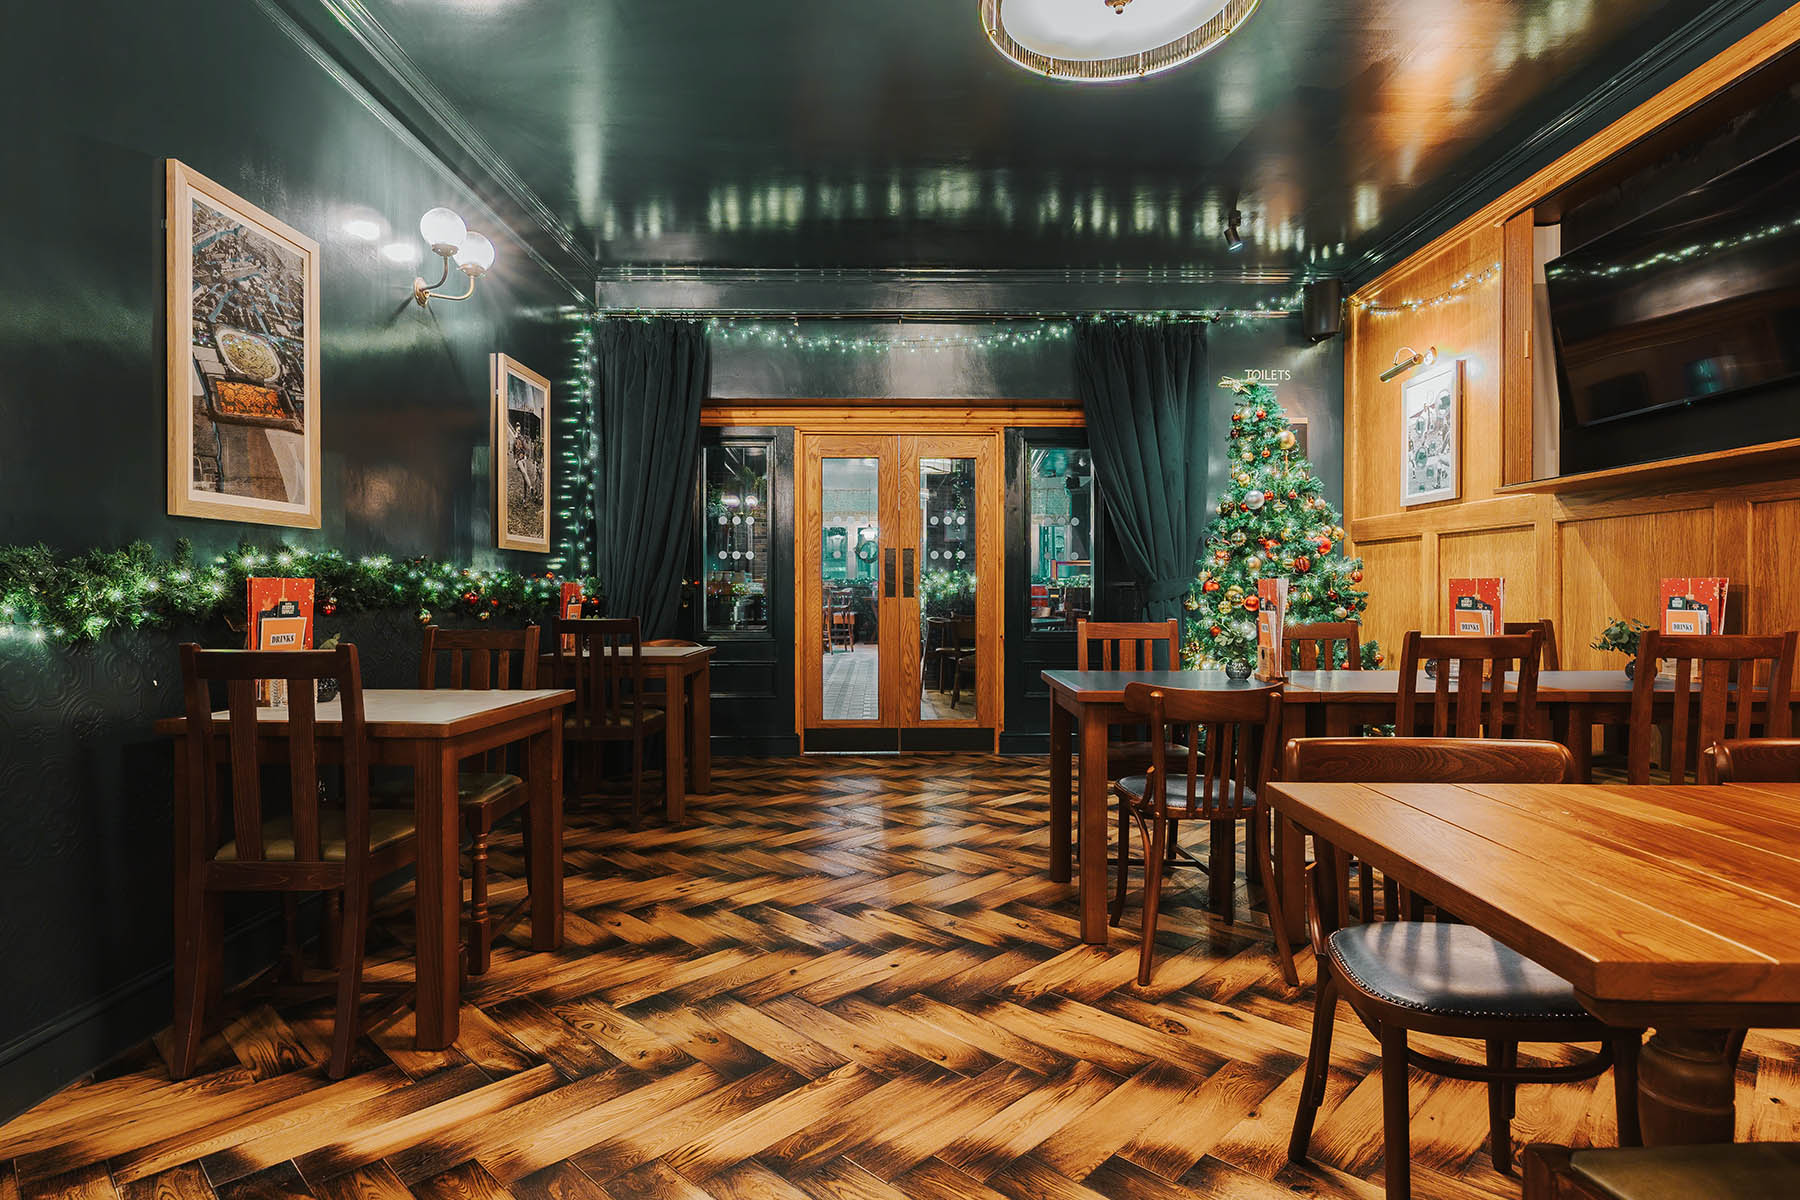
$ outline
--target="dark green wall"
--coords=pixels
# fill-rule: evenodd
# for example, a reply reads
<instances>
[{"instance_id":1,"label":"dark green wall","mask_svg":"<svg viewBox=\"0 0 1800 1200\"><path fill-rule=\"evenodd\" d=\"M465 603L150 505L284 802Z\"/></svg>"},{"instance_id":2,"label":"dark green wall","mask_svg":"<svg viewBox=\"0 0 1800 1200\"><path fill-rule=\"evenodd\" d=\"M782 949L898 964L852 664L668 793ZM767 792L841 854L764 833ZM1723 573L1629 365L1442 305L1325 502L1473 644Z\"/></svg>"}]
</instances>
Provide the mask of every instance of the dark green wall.
<instances>
[{"instance_id":1,"label":"dark green wall","mask_svg":"<svg viewBox=\"0 0 1800 1200\"><path fill-rule=\"evenodd\" d=\"M324 529L290 534L304 544L538 566L543 556L501 555L489 548L487 355L503 350L560 382L570 374L578 290L534 262L473 196L272 9L259 4L92 2L23 6L11 13L0 62L9 128L0 145L0 224L8 231L0 275L0 542L46 542L64 551L141 539L166 547L185 536L207 551L282 530L165 516L162 160L176 157L321 242ZM122 636L96 648L62 651L0 643L0 921L0 1118L168 1022L169 760L148 726L176 704L175 635ZM342 230L352 211L386 221L393 241L417 242L416 219L430 206L448 203L496 241L499 265L470 302L419 310L407 299L413 268L392 264ZM372 683L400 683L412 669L413 622L406 616L352 622ZM227 645L233 635L220 629L185 632Z\"/></svg>"}]
</instances>

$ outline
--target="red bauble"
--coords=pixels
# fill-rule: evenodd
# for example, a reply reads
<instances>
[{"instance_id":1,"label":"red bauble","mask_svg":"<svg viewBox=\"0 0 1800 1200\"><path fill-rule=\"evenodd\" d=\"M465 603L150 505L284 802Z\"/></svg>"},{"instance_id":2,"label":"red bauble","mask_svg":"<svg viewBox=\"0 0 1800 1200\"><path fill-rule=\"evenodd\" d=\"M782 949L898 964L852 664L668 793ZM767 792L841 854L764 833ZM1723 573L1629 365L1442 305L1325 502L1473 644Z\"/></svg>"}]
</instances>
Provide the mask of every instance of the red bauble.
<instances>
[{"instance_id":1,"label":"red bauble","mask_svg":"<svg viewBox=\"0 0 1800 1200\"><path fill-rule=\"evenodd\" d=\"M1216 638L1222 635L1222 630L1220 626L1215 625L1210 627L1209 632L1212 637Z\"/></svg>"},{"instance_id":2,"label":"red bauble","mask_svg":"<svg viewBox=\"0 0 1800 1200\"><path fill-rule=\"evenodd\" d=\"M1249 508L1248 504L1244 502L1240 502L1238 506L1240 512L1248 512Z\"/></svg>"},{"instance_id":3,"label":"red bauble","mask_svg":"<svg viewBox=\"0 0 1800 1200\"><path fill-rule=\"evenodd\" d=\"M1303 573L1310 569L1311 565L1310 559L1305 556L1297 556L1294 560L1294 571Z\"/></svg>"},{"instance_id":4,"label":"red bauble","mask_svg":"<svg viewBox=\"0 0 1800 1200\"><path fill-rule=\"evenodd\" d=\"M1243 607L1248 611L1254 612L1258 610L1260 605L1259 596L1252 594L1245 597L1243 603Z\"/></svg>"},{"instance_id":5,"label":"red bauble","mask_svg":"<svg viewBox=\"0 0 1800 1200\"><path fill-rule=\"evenodd\" d=\"M1242 420L1245 414L1241 412L1234 412L1231 417L1232 422L1238 422Z\"/></svg>"},{"instance_id":6,"label":"red bauble","mask_svg":"<svg viewBox=\"0 0 1800 1200\"><path fill-rule=\"evenodd\" d=\"M1321 554L1329 554L1333 547L1333 543L1328 539L1322 538L1317 543L1318 549Z\"/></svg>"},{"instance_id":7,"label":"red bauble","mask_svg":"<svg viewBox=\"0 0 1800 1200\"><path fill-rule=\"evenodd\" d=\"M1258 408L1255 414L1257 419L1260 420L1266 419L1267 414L1265 409Z\"/></svg>"},{"instance_id":8,"label":"red bauble","mask_svg":"<svg viewBox=\"0 0 1800 1200\"><path fill-rule=\"evenodd\" d=\"M1265 447L1262 451L1262 457L1266 459L1272 457L1272 451L1268 448Z\"/></svg>"},{"instance_id":9,"label":"red bauble","mask_svg":"<svg viewBox=\"0 0 1800 1200\"><path fill-rule=\"evenodd\" d=\"M1363 573L1361 569L1356 569L1351 572L1351 578L1353 582L1358 583L1362 582L1363 578Z\"/></svg>"},{"instance_id":10,"label":"red bauble","mask_svg":"<svg viewBox=\"0 0 1800 1200\"><path fill-rule=\"evenodd\" d=\"M1208 579L1203 585L1203 591L1208 592L1214 592L1218 590L1220 586L1217 580Z\"/></svg>"},{"instance_id":11,"label":"red bauble","mask_svg":"<svg viewBox=\"0 0 1800 1200\"><path fill-rule=\"evenodd\" d=\"M496 599L492 599L489 606L497 608L500 602Z\"/></svg>"}]
</instances>

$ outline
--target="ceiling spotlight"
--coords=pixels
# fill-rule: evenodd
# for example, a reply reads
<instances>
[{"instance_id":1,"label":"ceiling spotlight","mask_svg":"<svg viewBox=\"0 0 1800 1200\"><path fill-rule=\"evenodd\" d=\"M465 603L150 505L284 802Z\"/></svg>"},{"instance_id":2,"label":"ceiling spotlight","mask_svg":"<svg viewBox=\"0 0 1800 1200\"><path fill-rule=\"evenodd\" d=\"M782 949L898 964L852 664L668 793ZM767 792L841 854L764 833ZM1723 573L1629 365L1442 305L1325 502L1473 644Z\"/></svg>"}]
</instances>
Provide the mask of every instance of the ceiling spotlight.
<instances>
[{"instance_id":1,"label":"ceiling spotlight","mask_svg":"<svg viewBox=\"0 0 1800 1200\"><path fill-rule=\"evenodd\" d=\"M439 207L426 212L420 222L420 232L423 239L444 262L439 281L429 284L421 277L414 280L413 297L422 308L433 298L454 301L464 300L472 296L477 280L493 266L495 249L489 239L480 233L468 229L460 216L447 208ZM469 280L467 288L460 296L436 291L448 278L453 261Z\"/></svg>"},{"instance_id":2,"label":"ceiling spotlight","mask_svg":"<svg viewBox=\"0 0 1800 1200\"><path fill-rule=\"evenodd\" d=\"M1416 352L1410 347L1402 347L1396 352L1393 365L1381 374L1380 381L1385 383L1393 380L1407 371L1419 366L1429 366L1435 362L1437 353L1434 345L1423 352Z\"/></svg>"},{"instance_id":3,"label":"ceiling spotlight","mask_svg":"<svg viewBox=\"0 0 1800 1200\"><path fill-rule=\"evenodd\" d=\"M1243 216L1239 210L1234 209L1230 212L1222 233L1227 250L1234 253L1241 251L1245 244L1241 231Z\"/></svg>"}]
</instances>

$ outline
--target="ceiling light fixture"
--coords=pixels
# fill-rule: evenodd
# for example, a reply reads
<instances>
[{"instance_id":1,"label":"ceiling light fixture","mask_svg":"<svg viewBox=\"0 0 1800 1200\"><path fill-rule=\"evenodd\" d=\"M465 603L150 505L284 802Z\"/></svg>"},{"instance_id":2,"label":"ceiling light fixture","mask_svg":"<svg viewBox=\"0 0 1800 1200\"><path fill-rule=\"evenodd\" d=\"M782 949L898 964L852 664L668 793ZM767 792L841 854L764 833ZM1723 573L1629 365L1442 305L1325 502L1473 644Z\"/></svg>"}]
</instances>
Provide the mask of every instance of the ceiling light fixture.
<instances>
[{"instance_id":1,"label":"ceiling light fixture","mask_svg":"<svg viewBox=\"0 0 1800 1200\"><path fill-rule=\"evenodd\" d=\"M443 258L443 270L439 280L428 285L422 277L414 279L413 296L419 306L424 307L434 298L450 301L466 300L473 294L476 280L487 273L495 259L495 248L489 239L480 233L468 229L460 216L448 208L438 207L425 212L420 222L420 233L433 252ZM448 279L452 261L468 278L468 287L461 295L453 295L435 290Z\"/></svg>"},{"instance_id":2,"label":"ceiling light fixture","mask_svg":"<svg viewBox=\"0 0 1800 1200\"><path fill-rule=\"evenodd\" d=\"M981 0L981 17L989 40L1002 55L1023 68L1048 77L1083 82L1106 82L1138 78L1179 67L1213 49L1245 23L1255 10L1259 0L1161 0L1156 4L1138 4L1123 0Z\"/></svg>"},{"instance_id":3,"label":"ceiling light fixture","mask_svg":"<svg viewBox=\"0 0 1800 1200\"><path fill-rule=\"evenodd\" d=\"M1242 236L1241 227L1243 219L1242 213L1236 209L1232 209L1221 233L1228 251L1234 253L1241 251L1244 247L1245 242Z\"/></svg>"},{"instance_id":4,"label":"ceiling light fixture","mask_svg":"<svg viewBox=\"0 0 1800 1200\"><path fill-rule=\"evenodd\" d=\"M1402 347L1396 352L1393 365L1381 374L1380 381L1384 383L1390 382L1414 367L1434 364L1437 354L1436 348L1432 345L1424 352L1416 352L1410 347Z\"/></svg>"}]
</instances>

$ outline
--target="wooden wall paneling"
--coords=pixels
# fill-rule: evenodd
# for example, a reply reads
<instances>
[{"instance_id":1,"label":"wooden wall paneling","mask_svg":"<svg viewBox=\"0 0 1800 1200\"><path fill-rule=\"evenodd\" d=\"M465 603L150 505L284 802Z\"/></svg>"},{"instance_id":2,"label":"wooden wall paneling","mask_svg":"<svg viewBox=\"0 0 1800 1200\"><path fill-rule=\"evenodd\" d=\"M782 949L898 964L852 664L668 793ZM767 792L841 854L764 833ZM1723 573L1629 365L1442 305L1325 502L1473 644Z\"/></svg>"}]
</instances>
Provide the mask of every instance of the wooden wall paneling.
<instances>
[{"instance_id":1,"label":"wooden wall paneling","mask_svg":"<svg viewBox=\"0 0 1800 1200\"><path fill-rule=\"evenodd\" d=\"M1533 355L1537 349L1531 345L1534 276L1533 217L1530 211L1520 212L1506 222L1502 231L1502 289L1503 352L1501 372L1501 486L1523 482L1533 478Z\"/></svg>"},{"instance_id":2,"label":"wooden wall paneling","mask_svg":"<svg viewBox=\"0 0 1800 1200\"><path fill-rule=\"evenodd\" d=\"M1449 633L1447 605L1449 579L1500 575L1506 580L1505 617L1510 620L1531 620L1554 615L1540 573L1539 536L1537 526L1524 526L1439 535L1438 540L1438 573L1432 603L1435 610L1434 625L1440 632Z\"/></svg>"},{"instance_id":3,"label":"wooden wall paneling","mask_svg":"<svg viewBox=\"0 0 1800 1200\"><path fill-rule=\"evenodd\" d=\"M1774 633L1800 628L1800 588L1794 584L1796 562L1800 562L1800 498L1753 505L1750 523L1748 578L1750 608L1746 625L1747 632Z\"/></svg>"},{"instance_id":4,"label":"wooden wall paneling","mask_svg":"<svg viewBox=\"0 0 1800 1200\"><path fill-rule=\"evenodd\" d=\"M1390 655L1397 653L1400 640L1409 629L1422 629L1426 614L1422 587L1417 586L1423 575L1425 559L1421 537L1415 536L1387 541L1356 543L1354 550L1364 560L1365 584L1370 594L1364 620L1364 640L1377 639Z\"/></svg>"},{"instance_id":5,"label":"wooden wall paneling","mask_svg":"<svg viewBox=\"0 0 1800 1200\"><path fill-rule=\"evenodd\" d=\"M1618 655L1591 650L1589 644L1608 621L1623 615L1654 621L1659 600L1659 580L1666 576L1715 574L1720 560L1713 505L1707 503L1699 507L1651 513L1565 520L1560 531L1562 587L1558 616L1558 631L1565 667L1576 669L1622 666Z\"/></svg>"}]
</instances>

